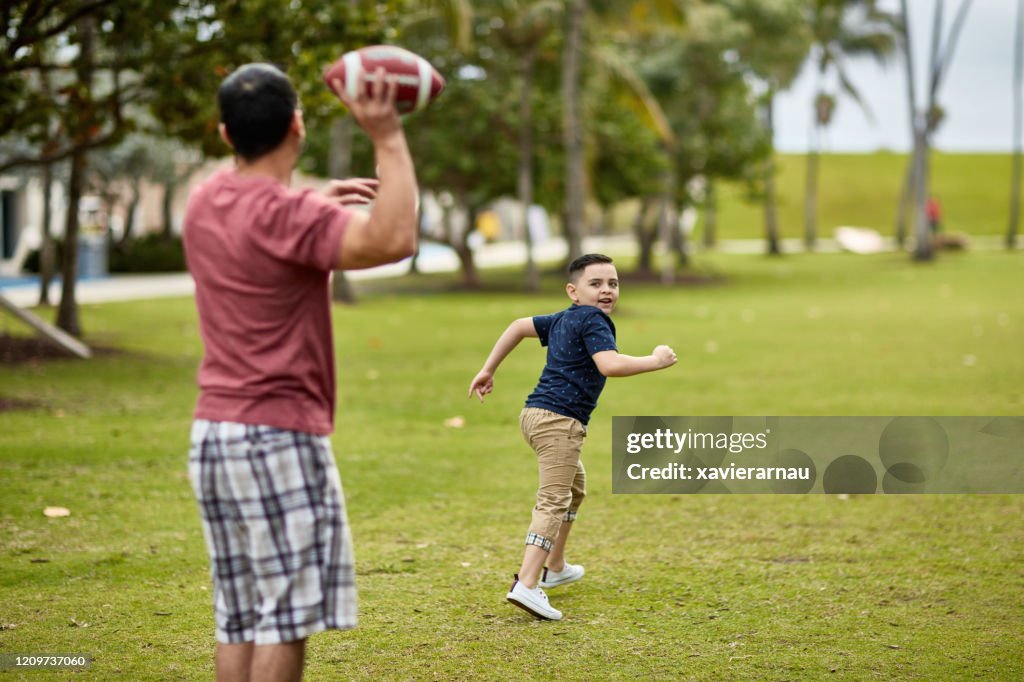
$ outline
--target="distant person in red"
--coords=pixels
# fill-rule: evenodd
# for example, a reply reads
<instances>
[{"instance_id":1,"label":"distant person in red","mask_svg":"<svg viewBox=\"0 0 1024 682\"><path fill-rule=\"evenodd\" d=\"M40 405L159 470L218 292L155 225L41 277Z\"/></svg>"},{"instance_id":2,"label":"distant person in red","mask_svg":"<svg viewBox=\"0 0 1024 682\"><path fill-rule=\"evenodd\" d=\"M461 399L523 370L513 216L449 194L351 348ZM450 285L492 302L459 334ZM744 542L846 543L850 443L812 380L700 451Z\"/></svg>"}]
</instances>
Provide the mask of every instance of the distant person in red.
<instances>
[{"instance_id":1,"label":"distant person in red","mask_svg":"<svg viewBox=\"0 0 1024 682\"><path fill-rule=\"evenodd\" d=\"M930 229L933 234L938 233L941 229L941 205L935 197L928 197L926 204L926 215Z\"/></svg>"}]
</instances>

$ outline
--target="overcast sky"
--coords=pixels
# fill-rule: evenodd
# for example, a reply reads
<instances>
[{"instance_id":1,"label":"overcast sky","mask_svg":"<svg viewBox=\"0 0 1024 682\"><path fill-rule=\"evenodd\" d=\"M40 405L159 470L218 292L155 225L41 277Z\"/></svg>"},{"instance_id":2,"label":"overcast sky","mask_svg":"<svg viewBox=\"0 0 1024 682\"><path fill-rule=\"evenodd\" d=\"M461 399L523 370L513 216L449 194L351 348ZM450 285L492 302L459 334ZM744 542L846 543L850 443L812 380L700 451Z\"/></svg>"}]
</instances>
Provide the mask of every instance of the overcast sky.
<instances>
[{"instance_id":1,"label":"overcast sky","mask_svg":"<svg viewBox=\"0 0 1024 682\"><path fill-rule=\"evenodd\" d=\"M1013 47L1017 0L974 0L958 42L951 67L939 93L939 103L946 109L946 119L936 134L935 147L948 151L1009 151L1012 146L1012 103ZM910 146L910 124L908 118L903 61L897 56L884 68L869 60L849 62L851 77L876 118L871 123L857 104L848 98L840 99L833 122L821 143L825 151L872 151L877 149L908 150ZM776 147L782 151L806 151L812 122L811 103L814 95L815 77L807 65L792 88L778 97L776 103ZM920 107L922 103L935 0L909 0ZM945 23L944 40L953 17L963 0L947 0L945 4ZM886 0L882 5L893 11L899 10L899 0Z\"/></svg>"}]
</instances>

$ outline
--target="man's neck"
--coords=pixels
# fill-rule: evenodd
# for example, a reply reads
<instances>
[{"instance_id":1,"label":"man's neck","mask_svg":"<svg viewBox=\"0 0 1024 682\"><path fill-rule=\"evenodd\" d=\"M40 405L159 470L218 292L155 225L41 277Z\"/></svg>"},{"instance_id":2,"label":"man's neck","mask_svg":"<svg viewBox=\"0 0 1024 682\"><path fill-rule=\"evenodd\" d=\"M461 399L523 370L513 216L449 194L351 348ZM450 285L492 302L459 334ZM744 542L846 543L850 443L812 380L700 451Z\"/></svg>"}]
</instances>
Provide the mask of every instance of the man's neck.
<instances>
[{"instance_id":1,"label":"man's neck","mask_svg":"<svg viewBox=\"0 0 1024 682\"><path fill-rule=\"evenodd\" d=\"M248 177L270 177L275 179L287 186L291 186L292 174L294 167L294 161L291 154L282 149L278 149L254 160L248 161L236 156L235 164L236 172L239 176Z\"/></svg>"}]
</instances>

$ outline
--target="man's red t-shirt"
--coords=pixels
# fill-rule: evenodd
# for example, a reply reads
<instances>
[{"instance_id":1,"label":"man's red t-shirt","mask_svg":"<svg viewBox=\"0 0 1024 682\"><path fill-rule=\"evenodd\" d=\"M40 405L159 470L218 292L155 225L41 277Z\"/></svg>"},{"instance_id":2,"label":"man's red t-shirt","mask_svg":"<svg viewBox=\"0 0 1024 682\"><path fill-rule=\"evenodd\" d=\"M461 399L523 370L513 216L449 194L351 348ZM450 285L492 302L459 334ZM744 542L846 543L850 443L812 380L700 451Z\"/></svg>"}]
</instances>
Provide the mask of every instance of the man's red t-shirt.
<instances>
[{"instance_id":1,"label":"man's red t-shirt","mask_svg":"<svg viewBox=\"0 0 1024 682\"><path fill-rule=\"evenodd\" d=\"M197 375L200 391L194 418L256 424L323 435L332 433L335 404L335 374L330 313L329 274L338 262L341 239L351 213L312 190L293 191L271 177L241 177L233 170L220 171L195 189L190 197L183 228L186 261L196 285L196 301L205 353Z\"/></svg>"}]
</instances>

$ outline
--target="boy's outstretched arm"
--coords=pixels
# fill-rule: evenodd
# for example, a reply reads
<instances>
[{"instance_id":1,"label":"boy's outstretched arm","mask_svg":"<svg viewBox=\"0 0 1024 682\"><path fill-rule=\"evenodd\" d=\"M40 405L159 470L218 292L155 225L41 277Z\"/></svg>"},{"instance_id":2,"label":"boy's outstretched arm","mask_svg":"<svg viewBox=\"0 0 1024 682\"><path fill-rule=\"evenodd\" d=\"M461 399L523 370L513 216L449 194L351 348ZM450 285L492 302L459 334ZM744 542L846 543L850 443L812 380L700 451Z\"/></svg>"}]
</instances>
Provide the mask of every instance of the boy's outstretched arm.
<instances>
[{"instance_id":1,"label":"boy's outstretched arm","mask_svg":"<svg viewBox=\"0 0 1024 682\"><path fill-rule=\"evenodd\" d=\"M672 348L666 345L659 345L653 350L651 355L638 357L621 354L614 350L602 351L594 354L592 358L601 374L607 377L625 377L666 368L676 364L677 357Z\"/></svg>"},{"instance_id":2,"label":"boy's outstretched arm","mask_svg":"<svg viewBox=\"0 0 1024 682\"><path fill-rule=\"evenodd\" d=\"M483 396L493 391L493 376L499 365L518 344L525 338L537 338L538 334L534 325L532 316L515 320L506 329L498 339L481 369L470 384L468 396L472 396L475 392L481 402L485 401Z\"/></svg>"}]
</instances>

